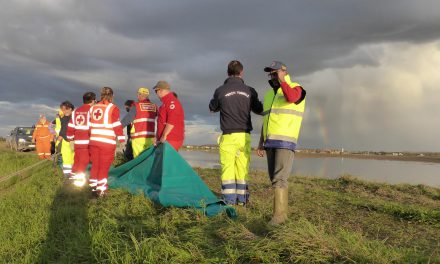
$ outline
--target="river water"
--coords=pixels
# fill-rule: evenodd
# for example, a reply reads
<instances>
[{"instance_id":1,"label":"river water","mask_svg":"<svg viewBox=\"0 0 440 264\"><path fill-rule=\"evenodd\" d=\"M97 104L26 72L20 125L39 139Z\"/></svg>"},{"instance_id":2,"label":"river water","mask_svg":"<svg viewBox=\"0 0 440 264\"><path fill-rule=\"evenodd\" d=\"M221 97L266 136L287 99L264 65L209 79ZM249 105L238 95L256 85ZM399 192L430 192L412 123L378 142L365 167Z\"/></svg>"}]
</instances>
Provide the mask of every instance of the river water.
<instances>
[{"instance_id":1,"label":"river water","mask_svg":"<svg viewBox=\"0 0 440 264\"><path fill-rule=\"evenodd\" d=\"M294 175L327 178L337 178L342 175L347 174L369 181L396 184L400 183L417 184L422 184L440 188L440 163L415 162L363 159L358 159L330 157L318 158L295 158L292 173ZM198 151L189 151L183 150L179 152L188 162L191 166L209 168L220 168L219 157L218 152ZM253 154L251 158L251 170L256 170L267 171L267 167L266 158L261 158Z\"/></svg>"}]
</instances>

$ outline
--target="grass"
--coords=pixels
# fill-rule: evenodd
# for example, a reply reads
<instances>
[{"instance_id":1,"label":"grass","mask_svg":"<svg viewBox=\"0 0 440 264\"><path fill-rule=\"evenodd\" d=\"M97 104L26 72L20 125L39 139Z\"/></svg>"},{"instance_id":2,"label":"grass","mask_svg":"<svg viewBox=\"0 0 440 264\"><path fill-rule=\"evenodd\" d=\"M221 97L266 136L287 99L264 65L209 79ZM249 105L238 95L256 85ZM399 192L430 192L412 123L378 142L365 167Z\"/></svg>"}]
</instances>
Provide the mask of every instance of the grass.
<instances>
[{"instance_id":1,"label":"grass","mask_svg":"<svg viewBox=\"0 0 440 264\"><path fill-rule=\"evenodd\" d=\"M16 171L20 169L30 165L34 163L38 160L37 156L33 153L25 152L14 152L10 151L6 147L5 143L0 143L0 178Z\"/></svg>"},{"instance_id":2,"label":"grass","mask_svg":"<svg viewBox=\"0 0 440 264\"><path fill-rule=\"evenodd\" d=\"M419 185L390 185L365 182L349 176L344 176L336 180L291 176L289 191L290 213L288 222L281 227L273 228L266 225L271 216L272 202L269 180L264 172L251 172L251 204L248 208L237 207L239 217L233 220L224 215L208 218L193 209L165 208L152 202L141 195L133 195L121 190L111 190L109 196L101 200L91 200L87 192L63 184L61 172L55 174L49 161L27 173L27 177L17 177L7 184L0 185L0 263L330 263L440 263L440 189ZM37 159L28 153L16 153L0 149L0 175L5 175L33 163ZM219 170L196 168L197 171L214 192L220 190Z\"/></svg>"}]
</instances>

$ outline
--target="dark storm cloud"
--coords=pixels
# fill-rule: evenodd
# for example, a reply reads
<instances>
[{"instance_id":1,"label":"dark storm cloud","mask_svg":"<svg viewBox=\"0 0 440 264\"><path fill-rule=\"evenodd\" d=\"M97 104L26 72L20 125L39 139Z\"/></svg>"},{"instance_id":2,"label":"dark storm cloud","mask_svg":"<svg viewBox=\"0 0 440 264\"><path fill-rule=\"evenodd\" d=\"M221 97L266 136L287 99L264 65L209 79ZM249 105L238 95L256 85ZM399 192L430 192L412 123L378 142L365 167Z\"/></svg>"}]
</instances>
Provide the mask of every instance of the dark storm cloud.
<instances>
[{"instance_id":1,"label":"dark storm cloud","mask_svg":"<svg viewBox=\"0 0 440 264\"><path fill-rule=\"evenodd\" d=\"M222 84L226 76L226 65L230 59L240 59L245 65L245 82L257 89L261 99L267 86L266 77L262 68L276 58L286 63L294 76L303 77L328 68L349 68L358 65L379 65L378 56L358 48L363 45L394 42L423 43L436 39L440 34L440 9L437 1L354 1L350 0L342 1L167 1L153 3L148 1L61 1L42 0L33 2L19 1L3 3L0 13L0 79L1 101L16 102L31 100L53 106L68 97L79 104L82 93L88 90L96 91L104 85L114 86L118 105L135 95L136 86L153 86L158 79L168 79L186 107L187 121L198 120L209 126L218 123L218 116L208 113L207 105L215 88ZM327 118L339 118L341 101L336 104L321 104L327 107ZM313 130L315 121L311 118L305 126ZM319 95L325 98L331 95L327 92ZM256 116L257 130L260 122ZM338 126L331 131L339 131Z\"/></svg>"},{"instance_id":2,"label":"dark storm cloud","mask_svg":"<svg viewBox=\"0 0 440 264\"><path fill-rule=\"evenodd\" d=\"M437 37L440 30L438 26L440 18L438 9L431 8L438 4L433 1L423 1L415 3L411 1L312 1L279 1L275 3L267 1L223 1L219 2L197 1L169 1L153 4L143 1L134 1L129 4L119 1L108 1L104 4L100 1L72 1L63 3L37 7L33 5L11 7L16 11L3 14L4 20L2 42L14 53L59 67L74 70L94 69L104 67L145 67L150 71L177 69L185 72L183 65L191 63L193 59L213 52L226 53L245 58L256 58L252 62L270 61L274 56L296 62L298 73L302 74L317 70L327 60L348 52L360 44L371 42L392 41L426 41Z\"/></svg>"}]
</instances>

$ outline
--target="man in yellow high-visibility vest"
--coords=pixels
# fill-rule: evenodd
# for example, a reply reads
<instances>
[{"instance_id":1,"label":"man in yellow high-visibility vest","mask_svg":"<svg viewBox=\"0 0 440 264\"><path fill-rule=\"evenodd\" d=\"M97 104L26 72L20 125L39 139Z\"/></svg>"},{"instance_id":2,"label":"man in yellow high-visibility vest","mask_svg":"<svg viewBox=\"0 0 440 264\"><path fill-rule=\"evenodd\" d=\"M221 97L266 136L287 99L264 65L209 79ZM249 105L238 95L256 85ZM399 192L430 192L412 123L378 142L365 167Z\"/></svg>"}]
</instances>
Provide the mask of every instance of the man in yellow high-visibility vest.
<instances>
[{"instance_id":1,"label":"man in yellow high-visibility vest","mask_svg":"<svg viewBox=\"0 0 440 264\"><path fill-rule=\"evenodd\" d=\"M305 106L305 100L306 92L300 84L291 81L290 75L288 74L286 65L278 61L273 61L270 66L264 68L264 71L269 73L269 83L271 87L267 91L264 98L263 108L263 126L257 152L258 156L263 157L265 149L267 156L268 168L268 172L274 191L274 205L273 216L269 223L271 225L278 225L284 223L288 217L288 176L290 175L294 158L294 154L297 144Z\"/></svg>"}]
</instances>

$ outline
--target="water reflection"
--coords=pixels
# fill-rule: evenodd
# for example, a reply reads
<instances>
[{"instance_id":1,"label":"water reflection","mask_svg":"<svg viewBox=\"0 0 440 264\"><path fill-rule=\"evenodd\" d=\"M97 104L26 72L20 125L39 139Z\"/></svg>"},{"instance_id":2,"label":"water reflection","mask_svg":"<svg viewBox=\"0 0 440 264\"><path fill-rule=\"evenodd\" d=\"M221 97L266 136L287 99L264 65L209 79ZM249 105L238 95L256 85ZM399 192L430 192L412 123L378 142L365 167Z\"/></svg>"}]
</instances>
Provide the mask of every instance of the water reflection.
<instances>
[{"instance_id":1,"label":"water reflection","mask_svg":"<svg viewBox=\"0 0 440 264\"><path fill-rule=\"evenodd\" d=\"M411 162L399 161L377 160L341 158L332 158L296 158L294 162L292 173L296 175L330 178L336 178L344 174L349 174L369 181L384 182L394 184L402 183L417 184L423 184L436 187L440 187L440 163ZM220 168L218 153L214 152L194 151L180 151L181 155L193 166L197 167L214 168ZM267 169L266 158L260 158L256 155L252 155L251 162L251 169L266 171Z\"/></svg>"}]
</instances>

